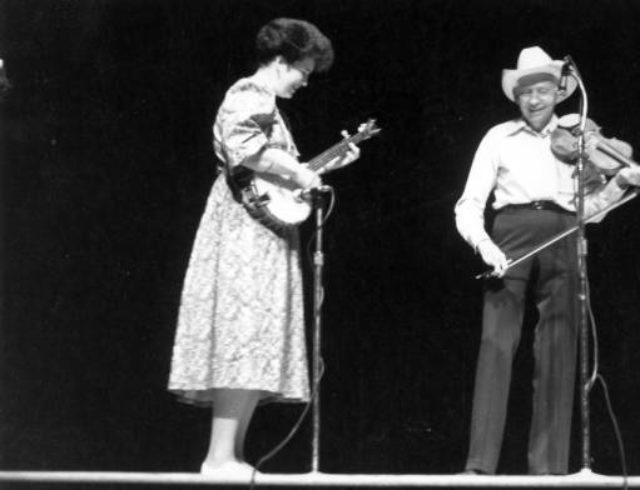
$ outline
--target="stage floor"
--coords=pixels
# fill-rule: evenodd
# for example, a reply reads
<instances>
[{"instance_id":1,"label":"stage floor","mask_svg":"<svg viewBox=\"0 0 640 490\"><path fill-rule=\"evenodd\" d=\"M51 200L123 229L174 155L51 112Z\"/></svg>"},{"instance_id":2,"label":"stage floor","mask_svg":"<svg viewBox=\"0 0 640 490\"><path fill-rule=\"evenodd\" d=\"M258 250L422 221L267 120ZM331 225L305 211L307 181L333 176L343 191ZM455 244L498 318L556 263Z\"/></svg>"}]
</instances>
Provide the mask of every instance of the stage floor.
<instances>
[{"instance_id":1,"label":"stage floor","mask_svg":"<svg viewBox=\"0 0 640 490\"><path fill-rule=\"evenodd\" d=\"M543 488L554 487L577 488L624 488L624 479L620 476L607 476L585 471L564 476L512 476L432 475L408 474L401 475L385 474L330 474L318 472L301 474L257 474L255 480L255 486L346 487L412 487L433 488L448 487L471 488L507 488L511 487L526 488ZM3 482L53 484L73 483L78 484L98 484L193 485L225 486L250 484L247 478L238 478L206 476L195 473L96 472L56 471L0 471L0 487ZM640 488L640 476L632 476L627 479L626 486L630 488Z\"/></svg>"}]
</instances>

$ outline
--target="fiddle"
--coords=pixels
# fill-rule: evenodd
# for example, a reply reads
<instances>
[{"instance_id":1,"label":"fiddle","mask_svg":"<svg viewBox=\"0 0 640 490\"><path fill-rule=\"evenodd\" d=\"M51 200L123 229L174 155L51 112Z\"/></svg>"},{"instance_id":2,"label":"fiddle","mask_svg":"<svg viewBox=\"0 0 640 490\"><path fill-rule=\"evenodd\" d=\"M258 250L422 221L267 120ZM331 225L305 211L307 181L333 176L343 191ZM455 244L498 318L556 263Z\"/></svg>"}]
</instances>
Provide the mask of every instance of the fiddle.
<instances>
[{"instance_id":1,"label":"fiddle","mask_svg":"<svg viewBox=\"0 0 640 490\"><path fill-rule=\"evenodd\" d=\"M585 168L592 173L595 171L604 176L613 176L622 168L627 167L638 167L637 163L631 158L633 150L629 144L615 138L607 138L602 135L601 128L592 119L587 119L584 132L585 150L586 161L589 165ZM557 127L551 134L551 150L557 158L566 163L575 164L577 160L579 151L578 144L580 129L579 125L580 119L578 114L569 114L559 118Z\"/></svg>"}]
</instances>

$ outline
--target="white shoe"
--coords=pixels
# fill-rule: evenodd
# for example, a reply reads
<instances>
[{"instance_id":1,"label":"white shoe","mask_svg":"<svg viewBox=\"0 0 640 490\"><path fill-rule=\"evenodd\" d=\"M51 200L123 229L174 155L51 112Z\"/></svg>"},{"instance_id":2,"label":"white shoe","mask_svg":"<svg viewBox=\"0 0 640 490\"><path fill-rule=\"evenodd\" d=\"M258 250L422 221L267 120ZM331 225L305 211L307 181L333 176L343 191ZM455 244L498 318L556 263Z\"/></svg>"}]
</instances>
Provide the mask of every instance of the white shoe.
<instances>
[{"instance_id":1,"label":"white shoe","mask_svg":"<svg viewBox=\"0 0 640 490\"><path fill-rule=\"evenodd\" d=\"M258 475L261 473L257 471L256 472L254 467L245 462L235 461L228 461L216 467L212 467L206 463L202 463L200 472L202 475L213 476L224 478L241 479L246 480L251 479L254 475Z\"/></svg>"}]
</instances>

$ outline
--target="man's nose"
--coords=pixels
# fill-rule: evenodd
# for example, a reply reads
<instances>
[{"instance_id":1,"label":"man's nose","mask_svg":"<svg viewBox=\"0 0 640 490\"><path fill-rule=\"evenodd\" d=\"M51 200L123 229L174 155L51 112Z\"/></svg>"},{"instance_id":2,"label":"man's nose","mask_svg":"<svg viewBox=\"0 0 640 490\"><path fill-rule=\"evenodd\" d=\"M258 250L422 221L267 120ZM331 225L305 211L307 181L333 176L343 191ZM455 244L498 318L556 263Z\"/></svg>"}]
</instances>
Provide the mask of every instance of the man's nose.
<instances>
[{"instance_id":1,"label":"man's nose","mask_svg":"<svg viewBox=\"0 0 640 490\"><path fill-rule=\"evenodd\" d=\"M533 91L530 96L529 100L529 104L532 105L537 105L540 101L540 96L537 92Z\"/></svg>"}]
</instances>

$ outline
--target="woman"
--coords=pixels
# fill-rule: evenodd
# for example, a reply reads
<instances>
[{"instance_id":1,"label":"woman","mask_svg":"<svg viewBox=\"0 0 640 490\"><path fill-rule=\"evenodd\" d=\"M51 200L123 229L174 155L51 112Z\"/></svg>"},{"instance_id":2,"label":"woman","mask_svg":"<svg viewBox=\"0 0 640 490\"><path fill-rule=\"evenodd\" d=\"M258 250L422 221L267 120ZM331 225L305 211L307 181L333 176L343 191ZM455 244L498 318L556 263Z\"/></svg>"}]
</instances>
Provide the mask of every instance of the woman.
<instances>
[{"instance_id":1,"label":"woman","mask_svg":"<svg viewBox=\"0 0 640 490\"><path fill-rule=\"evenodd\" d=\"M309 391L304 332L303 303L298 234L296 229L274 232L252 218L234 196L234 178L249 171L266 172L285 176L304 189L322 184L319 175L297 161L298 153L290 133L276 105L276 97L291 98L298 89L306 86L310 73L328 70L334 60L331 42L313 25L301 20L281 18L271 21L258 32L256 43L258 67L252 76L238 80L227 92L213 126L215 152L220 160L221 173L214 183L196 237L183 289L169 383L169 389L186 402L213 407L212 427L208 452L201 466L201 473L250 474L253 468L245 462L243 452L246 432L258 401L308 401ZM352 145L347 155L328 169L340 168L359 157L359 149Z\"/></svg>"}]
</instances>

